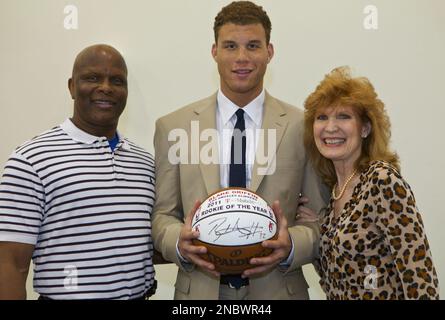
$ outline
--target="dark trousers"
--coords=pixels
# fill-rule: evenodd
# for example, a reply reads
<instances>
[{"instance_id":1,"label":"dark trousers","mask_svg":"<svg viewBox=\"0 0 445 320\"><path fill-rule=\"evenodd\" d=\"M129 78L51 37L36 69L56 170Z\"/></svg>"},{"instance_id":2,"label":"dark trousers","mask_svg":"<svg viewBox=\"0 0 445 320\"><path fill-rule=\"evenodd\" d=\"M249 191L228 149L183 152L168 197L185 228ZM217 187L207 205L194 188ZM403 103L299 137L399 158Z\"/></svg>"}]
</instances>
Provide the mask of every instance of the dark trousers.
<instances>
[{"instance_id":1,"label":"dark trousers","mask_svg":"<svg viewBox=\"0 0 445 320\"><path fill-rule=\"evenodd\" d=\"M155 294L157 287L157 282L155 279L153 286L145 292L142 296L136 298L128 299L131 300L135 301L142 300L149 300L150 297L154 294ZM39 300L56 300L45 296L40 295L38 299Z\"/></svg>"}]
</instances>

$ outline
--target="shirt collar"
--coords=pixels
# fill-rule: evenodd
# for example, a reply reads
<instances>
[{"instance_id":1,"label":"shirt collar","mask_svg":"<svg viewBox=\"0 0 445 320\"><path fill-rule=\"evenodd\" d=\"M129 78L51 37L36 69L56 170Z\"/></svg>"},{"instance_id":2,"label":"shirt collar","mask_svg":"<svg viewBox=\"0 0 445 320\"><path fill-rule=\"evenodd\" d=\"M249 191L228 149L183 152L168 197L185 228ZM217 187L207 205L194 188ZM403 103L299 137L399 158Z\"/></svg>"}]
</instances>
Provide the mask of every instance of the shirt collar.
<instances>
[{"instance_id":1,"label":"shirt collar","mask_svg":"<svg viewBox=\"0 0 445 320\"><path fill-rule=\"evenodd\" d=\"M98 137L90 134L86 132L75 126L73 122L68 118L60 125L61 129L72 139L79 142L86 144L92 144L99 141L107 141L107 137L103 136L104 137ZM123 142L122 143L122 147L125 149L129 149L130 147L128 142L122 135L118 130L117 134L119 138L119 143Z\"/></svg>"},{"instance_id":2,"label":"shirt collar","mask_svg":"<svg viewBox=\"0 0 445 320\"><path fill-rule=\"evenodd\" d=\"M262 115L265 98L265 93L264 88L261 93L253 100L250 103L243 107L244 111L257 126L261 126ZM228 123L235 113L240 107L235 104L224 95L221 90L218 90L217 99L217 103L221 116L224 126Z\"/></svg>"}]
</instances>

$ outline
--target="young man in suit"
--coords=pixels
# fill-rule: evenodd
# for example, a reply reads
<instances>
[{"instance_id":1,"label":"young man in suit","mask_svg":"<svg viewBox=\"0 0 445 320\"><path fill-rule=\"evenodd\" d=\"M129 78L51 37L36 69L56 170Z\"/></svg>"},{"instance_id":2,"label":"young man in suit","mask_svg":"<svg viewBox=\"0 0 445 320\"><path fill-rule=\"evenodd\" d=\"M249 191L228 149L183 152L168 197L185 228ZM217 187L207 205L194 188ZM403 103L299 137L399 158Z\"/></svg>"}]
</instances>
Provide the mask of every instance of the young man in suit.
<instances>
[{"instance_id":1,"label":"young man in suit","mask_svg":"<svg viewBox=\"0 0 445 320\"><path fill-rule=\"evenodd\" d=\"M219 12L214 23L215 42L212 48L212 54L220 75L220 89L210 97L191 104L157 120L154 140L156 163L156 199L153 218L153 237L156 249L160 251L164 258L177 264L179 269L175 287L175 299L308 299L307 285L300 266L312 262L319 234L316 222L297 223L295 219L298 203L298 195L302 193L310 199L308 206L317 213L324 205L319 182L308 162L303 145L303 113L294 107L274 98L263 89L263 81L267 66L274 54L274 48L270 42L271 22L263 8L248 1L238 1L228 5ZM199 205L208 195L228 186L245 187L257 193L272 205L278 219L278 239L263 242L263 246L274 249L269 257L255 258L250 261L255 267L235 276L220 275L214 265L203 260L200 256L206 249L190 242L199 235L191 230L191 218ZM188 138L188 146L199 143L199 152L207 141L196 142L191 140L198 123L200 133L210 129L218 132L216 161L171 161L173 142L169 140L169 134L175 130L183 130ZM264 169L256 152L261 144L260 129L275 135L273 142L267 146L273 150L272 161ZM232 133L236 130L247 132L239 149L235 148ZM234 163L234 149L242 151L241 162Z\"/></svg>"}]
</instances>

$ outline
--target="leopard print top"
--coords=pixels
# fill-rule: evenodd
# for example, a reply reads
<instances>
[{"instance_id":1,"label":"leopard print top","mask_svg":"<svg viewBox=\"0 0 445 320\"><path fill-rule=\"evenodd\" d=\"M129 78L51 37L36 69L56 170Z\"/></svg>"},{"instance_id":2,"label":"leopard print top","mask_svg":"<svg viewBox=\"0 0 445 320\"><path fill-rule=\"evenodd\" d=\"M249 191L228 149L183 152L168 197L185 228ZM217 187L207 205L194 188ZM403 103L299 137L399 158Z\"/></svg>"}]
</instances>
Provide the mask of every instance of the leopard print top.
<instances>
[{"instance_id":1,"label":"leopard print top","mask_svg":"<svg viewBox=\"0 0 445 320\"><path fill-rule=\"evenodd\" d=\"M439 299L438 280L421 217L416 206L414 196L409 186L393 166L384 161L374 161L360 177L360 181L355 187L351 198L337 219L334 216L332 199L321 222L320 257L316 264L317 270L321 278L320 283L328 299Z\"/></svg>"}]
</instances>

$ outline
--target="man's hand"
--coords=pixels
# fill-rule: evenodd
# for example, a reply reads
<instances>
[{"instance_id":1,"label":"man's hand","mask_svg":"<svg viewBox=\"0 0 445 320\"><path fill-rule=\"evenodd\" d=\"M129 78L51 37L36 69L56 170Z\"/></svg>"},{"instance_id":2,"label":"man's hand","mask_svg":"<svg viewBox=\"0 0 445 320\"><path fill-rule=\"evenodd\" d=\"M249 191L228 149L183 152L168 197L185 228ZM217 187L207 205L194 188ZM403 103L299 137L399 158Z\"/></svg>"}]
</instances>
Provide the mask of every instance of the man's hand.
<instances>
[{"instance_id":1,"label":"man's hand","mask_svg":"<svg viewBox=\"0 0 445 320\"><path fill-rule=\"evenodd\" d=\"M192 242L193 239L197 239L199 236L199 231L192 231L192 221L195 213L201 204L201 201L196 201L193 207L190 212L186 218L185 223L182 228L180 234L178 242L178 247L179 251L183 258L189 262L194 264L206 271L217 277L220 276L219 272L215 271L215 266L211 263L206 261L200 257L201 254L205 254L207 252L207 248L203 246L195 246Z\"/></svg>"},{"instance_id":2,"label":"man's hand","mask_svg":"<svg viewBox=\"0 0 445 320\"><path fill-rule=\"evenodd\" d=\"M257 267L243 271L242 277L250 277L257 274L262 273L275 267L284 260L287 259L291 251L292 244L290 238L288 230L288 225L286 217L283 214L280 206L279 201L275 201L272 206L272 208L277 219L278 234L278 238L275 240L269 240L263 241L262 246L266 248L270 248L273 249L272 253L266 257L256 258L252 258L249 263Z\"/></svg>"},{"instance_id":3,"label":"man's hand","mask_svg":"<svg viewBox=\"0 0 445 320\"><path fill-rule=\"evenodd\" d=\"M296 216L296 221L299 222L305 223L306 222L315 222L319 220L318 216L314 211L309 208L305 206L309 201L309 199L308 198L301 195L300 196L298 200L298 204Z\"/></svg>"}]
</instances>

